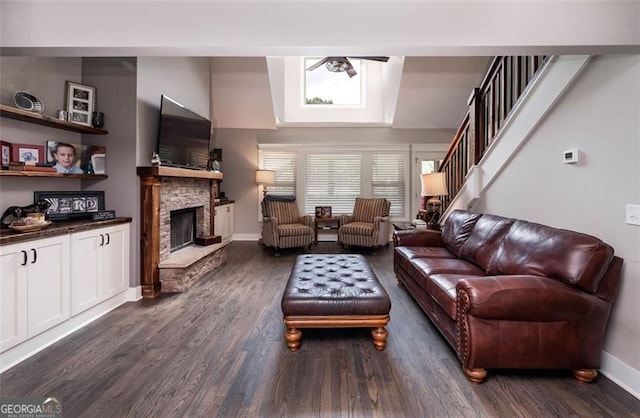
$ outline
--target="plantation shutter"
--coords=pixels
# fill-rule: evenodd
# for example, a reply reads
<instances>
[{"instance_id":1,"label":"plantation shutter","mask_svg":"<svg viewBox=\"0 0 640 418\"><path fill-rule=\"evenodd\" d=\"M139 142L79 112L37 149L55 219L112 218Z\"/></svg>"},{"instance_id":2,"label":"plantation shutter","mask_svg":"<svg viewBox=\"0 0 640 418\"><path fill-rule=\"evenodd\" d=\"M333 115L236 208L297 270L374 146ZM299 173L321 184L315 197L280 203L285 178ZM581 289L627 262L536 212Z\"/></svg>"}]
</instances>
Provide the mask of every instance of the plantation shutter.
<instances>
[{"instance_id":1,"label":"plantation shutter","mask_svg":"<svg viewBox=\"0 0 640 418\"><path fill-rule=\"evenodd\" d=\"M372 155L372 171L371 196L375 198L387 198L391 203L390 212L390 216L395 217L405 217L405 155L397 153L377 153Z\"/></svg>"},{"instance_id":2,"label":"plantation shutter","mask_svg":"<svg viewBox=\"0 0 640 418\"><path fill-rule=\"evenodd\" d=\"M275 171L275 184L267 186L268 194L273 195L296 195L296 152L268 151L263 151L263 168L269 170Z\"/></svg>"},{"instance_id":3,"label":"plantation shutter","mask_svg":"<svg viewBox=\"0 0 640 418\"><path fill-rule=\"evenodd\" d=\"M306 177L305 214L315 214L315 206L331 206L333 216L345 213L352 213L354 206L355 198L362 195L362 157L361 153L341 154L334 154L325 153L321 154L307 154L306 159Z\"/></svg>"}]
</instances>

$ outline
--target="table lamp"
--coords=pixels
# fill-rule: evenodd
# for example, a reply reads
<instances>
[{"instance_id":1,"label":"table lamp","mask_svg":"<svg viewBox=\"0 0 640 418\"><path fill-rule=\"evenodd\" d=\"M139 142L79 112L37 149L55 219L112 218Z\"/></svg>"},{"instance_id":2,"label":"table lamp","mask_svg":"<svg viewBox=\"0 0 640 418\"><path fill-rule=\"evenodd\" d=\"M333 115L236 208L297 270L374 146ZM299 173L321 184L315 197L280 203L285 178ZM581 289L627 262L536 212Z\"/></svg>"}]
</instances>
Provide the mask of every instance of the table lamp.
<instances>
[{"instance_id":1,"label":"table lamp","mask_svg":"<svg viewBox=\"0 0 640 418\"><path fill-rule=\"evenodd\" d=\"M267 186L275 184L275 171L271 170L257 169L255 176L255 182L259 185L263 185L263 198L267 193Z\"/></svg>"},{"instance_id":2,"label":"table lamp","mask_svg":"<svg viewBox=\"0 0 640 418\"><path fill-rule=\"evenodd\" d=\"M448 195L448 192L446 182L446 176L444 172L437 172L439 173L421 174L422 191L421 195L429 197L426 203L427 221L428 225L433 226L437 225L441 215L442 209L442 203L438 197L439 196Z\"/></svg>"}]
</instances>

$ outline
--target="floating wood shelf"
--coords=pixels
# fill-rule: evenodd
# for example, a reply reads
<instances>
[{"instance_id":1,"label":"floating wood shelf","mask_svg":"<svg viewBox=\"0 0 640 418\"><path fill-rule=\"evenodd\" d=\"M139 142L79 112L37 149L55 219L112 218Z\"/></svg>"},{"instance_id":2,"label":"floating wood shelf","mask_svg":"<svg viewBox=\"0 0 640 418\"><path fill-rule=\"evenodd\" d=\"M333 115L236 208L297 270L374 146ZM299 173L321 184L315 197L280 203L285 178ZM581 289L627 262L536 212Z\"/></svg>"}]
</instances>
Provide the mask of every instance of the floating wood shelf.
<instances>
[{"instance_id":1,"label":"floating wood shelf","mask_svg":"<svg viewBox=\"0 0 640 418\"><path fill-rule=\"evenodd\" d=\"M7 118L18 120L30 123L37 124L53 128L80 133L102 135L108 134L108 130L99 129L70 122L32 112L19 109L9 106L0 104L0 116Z\"/></svg>"},{"instance_id":2,"label":"floating wood shelf","mask_svg":"<svg viewBox=\"0 0 640 418\"><path fill-rule=\"evenodd\" d=\"M36 177L59 178L88 179L95 180L99 180L108 178L108 175L104 174L67 174L48 172L26 171L22 171L2 170L0 172L0 176L25 177Z\"/></svg>"}]
</instances>

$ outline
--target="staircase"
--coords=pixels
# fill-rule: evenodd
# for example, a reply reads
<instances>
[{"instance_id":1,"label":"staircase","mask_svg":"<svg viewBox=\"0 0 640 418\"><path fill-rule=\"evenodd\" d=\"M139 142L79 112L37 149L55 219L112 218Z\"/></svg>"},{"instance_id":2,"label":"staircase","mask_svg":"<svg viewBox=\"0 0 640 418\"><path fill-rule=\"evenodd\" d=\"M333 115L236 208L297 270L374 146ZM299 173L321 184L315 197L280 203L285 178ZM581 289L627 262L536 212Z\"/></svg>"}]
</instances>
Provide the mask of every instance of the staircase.
<instances>
[{"instance_id":1,"label":"staircase","mask_svg":"<svg viewBox=\"0 0 640 418\"><path fill-rule=\"evenodd\" d=\"M449 195L442 198L444 213L443 220L453 210L458 208L469 209L491 183L493 179L526 141L537 124L552 108L557 99L562 95L588 62L589 56L499 56L494 59L480 87L474 89L468 100L468 110L439 169L446 174Z\"/></svg>"}]
</instances>

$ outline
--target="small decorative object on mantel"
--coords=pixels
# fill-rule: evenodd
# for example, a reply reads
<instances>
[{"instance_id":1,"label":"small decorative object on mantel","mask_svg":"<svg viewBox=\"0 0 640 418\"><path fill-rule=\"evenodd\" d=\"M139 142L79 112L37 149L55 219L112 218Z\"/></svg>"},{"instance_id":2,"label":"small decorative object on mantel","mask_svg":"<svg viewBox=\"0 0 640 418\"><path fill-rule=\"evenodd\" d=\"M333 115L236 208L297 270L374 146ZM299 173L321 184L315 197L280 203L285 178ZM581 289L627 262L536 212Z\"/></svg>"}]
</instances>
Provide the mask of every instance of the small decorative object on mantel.
<instances>
[{"instance_id":1,"label":"small decorative object on mantel","mask_svg":"<svg viewBox=\"0 0 640 418\"><path fill-rule=\"evenodd\" d=\"M161 161L159 156L158 154L154 152L152 155L151 162L152 165L155 166L159 166L161 165Z\"/></svg>"},{"instance_id":2,"label":"small decorative object on mantel","mask_svg":"<svg viewBox=\"0 0 640 418\"><path fill-rule=\"evenodd\" d=\"M26 92L19 91L14 94L14 102L17 108L22 110L29 111L42 114L44 110L44 104L36 97Z\"/></svg>"}]
</instances>

